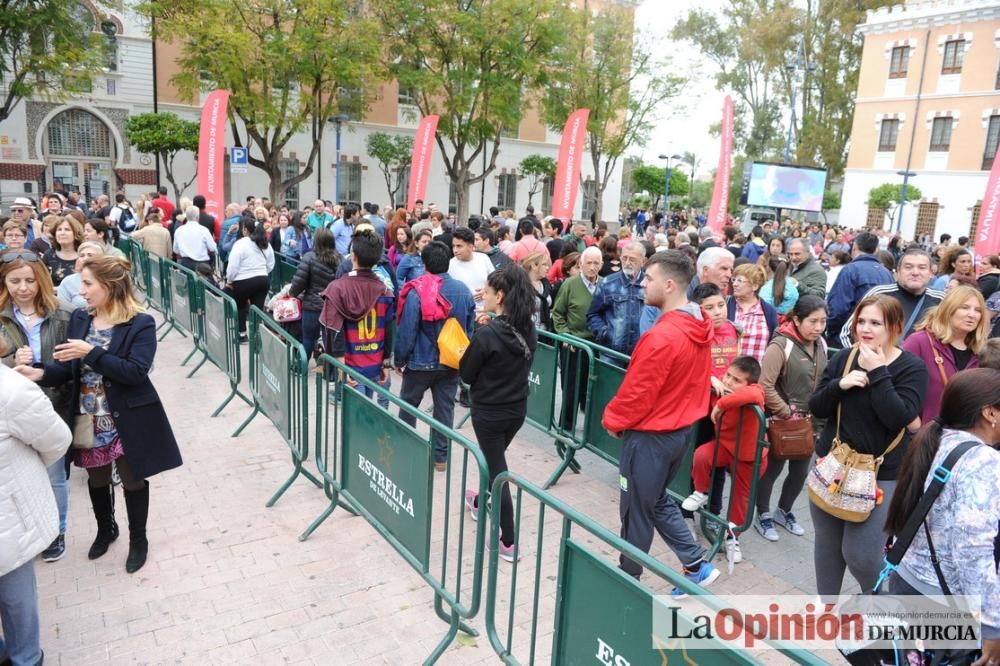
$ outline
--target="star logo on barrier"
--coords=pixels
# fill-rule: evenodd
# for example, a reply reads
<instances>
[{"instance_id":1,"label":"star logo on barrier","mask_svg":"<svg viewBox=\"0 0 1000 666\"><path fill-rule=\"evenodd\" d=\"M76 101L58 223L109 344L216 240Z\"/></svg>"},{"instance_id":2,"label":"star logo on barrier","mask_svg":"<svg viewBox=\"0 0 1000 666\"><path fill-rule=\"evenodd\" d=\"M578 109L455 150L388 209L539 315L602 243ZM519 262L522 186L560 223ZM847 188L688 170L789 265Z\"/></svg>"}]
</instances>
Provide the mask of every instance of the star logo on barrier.
<instances>
[{"instance_id":1,"label":"star logo on barrier","mask_svg":"<svg viewBox=\"0 0 1000 666\"><path fill-rule=\"evenodd\" d=\"M391 467L392 459L395 452L387 432L377 440L379 448L379 459L380 465L383 469L387 469Z\"/></svg>"}]
</instances>

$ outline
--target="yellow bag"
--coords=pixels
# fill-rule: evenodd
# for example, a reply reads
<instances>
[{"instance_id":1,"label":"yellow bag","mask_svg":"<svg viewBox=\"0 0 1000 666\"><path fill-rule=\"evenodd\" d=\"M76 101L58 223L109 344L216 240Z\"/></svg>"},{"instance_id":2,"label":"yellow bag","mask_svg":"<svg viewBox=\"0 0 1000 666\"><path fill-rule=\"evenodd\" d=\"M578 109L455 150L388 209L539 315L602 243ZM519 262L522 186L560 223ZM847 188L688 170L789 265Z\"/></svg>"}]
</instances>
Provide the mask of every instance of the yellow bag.
<instances>
[{"instance_id":1,"label":"yellow bag","mask_svg":"<svg viewBox=\"0 0 1000 666\"><path fill-rule=\"evenodd\" d=\"M463 328L454 317L448 317L437 338L440 364L450 368L458 369L462 358L470 342Z\"/></svg>"}]
</instances>

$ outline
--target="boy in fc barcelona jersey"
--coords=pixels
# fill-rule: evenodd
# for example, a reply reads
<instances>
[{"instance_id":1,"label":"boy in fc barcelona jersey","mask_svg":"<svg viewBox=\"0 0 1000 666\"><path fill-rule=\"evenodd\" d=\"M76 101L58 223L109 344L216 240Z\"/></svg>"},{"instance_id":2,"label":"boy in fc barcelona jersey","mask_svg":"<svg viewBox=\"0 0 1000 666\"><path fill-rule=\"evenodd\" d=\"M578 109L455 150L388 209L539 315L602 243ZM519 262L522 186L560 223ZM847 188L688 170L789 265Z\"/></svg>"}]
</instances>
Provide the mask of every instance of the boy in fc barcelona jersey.
<instances>
[{"instance_id":1,"label":"boy in fc barcelona jersey","mask_svg":"<svg viewBox=\"0 0 1000 666\"><path fill-rule=\"evenodd\" d=\"M392 289L372 270L383 254L383 241L373 230L361 229L354 234L352 244L353 271L331 282L322 295L324 303L319 320L326 330L331 355L374 382L384 384L391 360L385 349L392 349L391 330L388 324L395 317L395 301ZM365 386L359 389L370 397L372 391ZM356 387L358 383L347 377L348 385Z\"/></svg>"}]
</instances>

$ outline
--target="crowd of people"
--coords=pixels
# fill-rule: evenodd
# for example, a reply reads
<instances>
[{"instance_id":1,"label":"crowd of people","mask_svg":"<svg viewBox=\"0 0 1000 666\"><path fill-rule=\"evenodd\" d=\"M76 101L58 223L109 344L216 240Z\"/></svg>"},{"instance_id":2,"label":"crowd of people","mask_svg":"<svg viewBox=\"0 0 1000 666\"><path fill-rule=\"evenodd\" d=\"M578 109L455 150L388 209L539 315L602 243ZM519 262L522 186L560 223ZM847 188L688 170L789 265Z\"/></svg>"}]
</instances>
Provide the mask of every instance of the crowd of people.
<instances>
[{"instance_id":1,"label":"crowd of people","mask_svg":"<svg viewBox=\"0 0 1000 666\"><path fill-rule=\"evenodd\" d=\"M839 595L847 571L868 591L879 575L887 530L893 535L922 491L931 466L957 441L972 438L982 446L955 466L954 477L979 479L988 488L943 496L927 523L939 552L970 550L984 572L1000 517L1000 496L993 443L1000 398L1000 327L1000 257L974 257L966 239L904 244L898 236L783 220L755 226L746 238L735 225L716 233L685 218L626 221L618 228L538 216L530 205L521 218L495 208L460 225L433 204L387 210L388 221L374 203L333 205L321 200L299 211L273 205L264 198L229 204L221 220L206 214L203 196L173 204L162 190L131 205L122 195L94 210L50 193L38 209L30 199L18 198L2 225L4 245L0 279L0 338L5 364L41 386L75 442L68 455L17 430L5 436L34 448L52 489L59 531L41 522L24 554L0 569L0 604L8 586L20 590L39 543L51 534L41 559L54 562L65 552L68 462L86 469L98 532L88 556L101 557L117 537L112 462L121 478L130 528L129 573L145 563L149 477L181 464L179 450L149 378L156 343L152 318L142 312L115 241L121 234L222 284L238 304L240 335L246 340L249 305L263 307L278 254L299 262L283 298L300 299L301 318L289 324L311 356L326 352L372 383L389 389L393 374L401 375L400 398L416 408L430 390L435 420L452 427L456 401L466 405L492 481L507 468L505 452L526 418L529 372L541 331L572 335L630 357L620 390L603 409L603 426L620 439L621 533L627 541L648 552L656 530L675 553L692 583L708 586L719 574L685 520L703 507L720 516L727 477L732 476L727 553L734 562L742 561L738 530L749 524L769 543L806 534L792 507L820 473L818 464L848 450L876 461L870 507L858 520L810 503L818 594ZM801 424L813 443L806 455L787 455L773 444L756 468L757 434L737 425L758 409L774 424ZM590 377L578 347L560 353L563 430L575 429ZM952 590L984 597L984 623L1000 632L1000 598L994 599L995 567L978 579L946 568ZM925 595L941 589L920 539L891 583ZM500 558L511 562L519 557L510 496L506 488L500 500ZM679 503L666 494L695 430L691 496ZM432 434L434 468L443 473L449 466L448 441L437 431ZM943 516L975 514L976 528L957 528ZM138 437L138 423L159 423L156 439ZM471 492L464 498L473 519L478 517L481 498ZM623 555L620 568L638 578L642 567ZM347 376L344 383L371 396L372 388ZM78 445L80 424L90 429L89 446ZM780 493L772 508L773 487L786 469ZM400 419L413 425L413 414L400 409Z\"/></svg>"}]
</instances>

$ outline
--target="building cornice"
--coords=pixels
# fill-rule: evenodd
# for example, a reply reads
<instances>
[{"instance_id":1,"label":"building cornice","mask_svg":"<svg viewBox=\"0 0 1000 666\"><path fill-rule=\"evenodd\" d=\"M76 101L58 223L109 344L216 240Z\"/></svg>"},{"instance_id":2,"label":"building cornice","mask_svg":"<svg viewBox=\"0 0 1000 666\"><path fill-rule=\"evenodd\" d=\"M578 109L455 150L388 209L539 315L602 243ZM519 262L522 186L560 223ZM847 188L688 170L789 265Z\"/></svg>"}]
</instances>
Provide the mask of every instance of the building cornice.
<instances>
[{"instance_id":1,"label":"building cornice","mask_svg":"<svg viewBox=\"0 0 1000 666\"><path fill-rule=\"evenodd\" d=\"M940 100L960 98L973 98L978 97L989 98L991 97L1000 99L1000 90L985 90L981 91L968 91L956 93L928 93L921 95L921 100ZM855 105L889 102L916 102L916 95L887 97L885 96L871 97L856 97L855 101Z\"/></svg>"},{"instance_id":2,"label":"building cornice","mask_svg":"<svg viewBox=\"0 0 1000 666\"><path fill-rule=\"evenodd\" d=\"M966 24L974 22L1000 19L1000 5L994 0L924 0L903 5L895 5L868 12L865 23L858 26L857 31L862 35L895 32L957 24Z\"/></svg>"}]
</instances>

